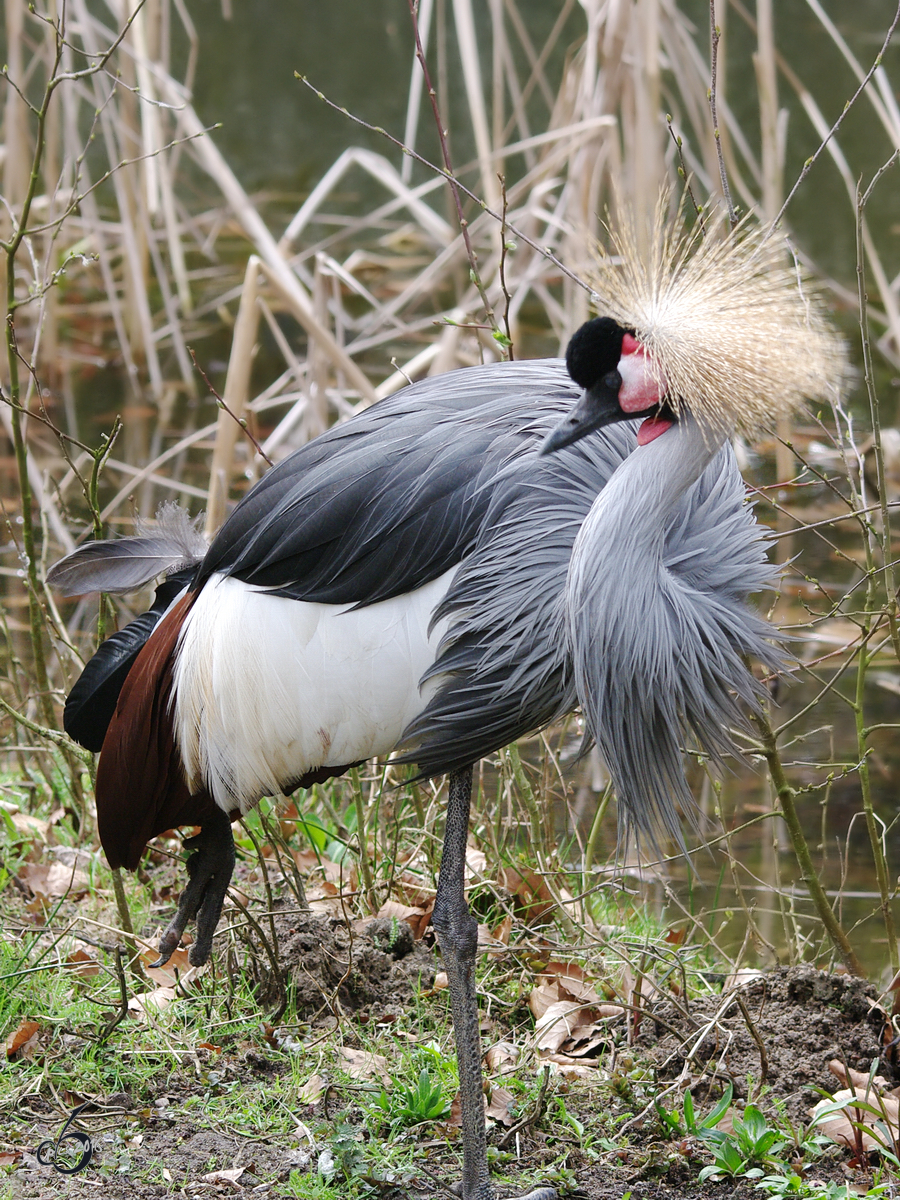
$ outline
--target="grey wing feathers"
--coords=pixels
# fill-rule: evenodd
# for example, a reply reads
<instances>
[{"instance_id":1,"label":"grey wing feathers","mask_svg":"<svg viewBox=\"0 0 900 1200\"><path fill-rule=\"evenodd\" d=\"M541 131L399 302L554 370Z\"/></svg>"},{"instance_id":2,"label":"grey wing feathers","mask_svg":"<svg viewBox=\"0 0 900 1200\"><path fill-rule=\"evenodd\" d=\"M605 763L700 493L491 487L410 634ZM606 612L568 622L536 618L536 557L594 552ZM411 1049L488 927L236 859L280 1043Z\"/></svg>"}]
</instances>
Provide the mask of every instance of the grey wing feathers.
<instances>
[{"instance_id":1,"label":"grey wing feathers","mask_svg":"<svg viewBox=\"0 0 900 1200\"><path fill-rule=\"evenodd\" d=\"M443 573L469 553L483 525L498 472L536 446L535 419L549 412L551 420L567 410L579 393L559 360L492 365L440 376L412 386L305 446L275 467L234 512L215 539L197 582L198 587L216 570L283 595L311 602L368 604L410 591Z\"/></svg>"}]
</instances>

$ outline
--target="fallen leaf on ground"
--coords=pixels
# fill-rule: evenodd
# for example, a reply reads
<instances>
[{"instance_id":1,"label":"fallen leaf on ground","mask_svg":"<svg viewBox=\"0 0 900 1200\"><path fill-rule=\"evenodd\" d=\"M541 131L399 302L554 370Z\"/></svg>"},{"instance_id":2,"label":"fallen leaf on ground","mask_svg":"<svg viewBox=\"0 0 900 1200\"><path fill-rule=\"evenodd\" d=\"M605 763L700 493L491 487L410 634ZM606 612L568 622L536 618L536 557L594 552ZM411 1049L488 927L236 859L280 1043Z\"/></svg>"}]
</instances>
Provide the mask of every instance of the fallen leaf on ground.
<instances>
[{"instance_id":1,"label":"fallen leaf on ground","mask_svg":"<svg viewBox=\"0 0 900 1200\"><path fill-rule=\"evenodd\" d=\"M514 1094L510 1090L500 1087L493 1087L491 1092L490 1102L485 1109L485 1116L508 1127L513 1124L514 1118L512 1114L515 1104Z\"/></svg>"},{"instance_id":2,"label":"fallen leaf on ground","mask_svg":"<svg viewBox=\"0 0 900 1200\"><path fill-rule=\"evenodd\" d=\"M579 1057L589 1054L607 1041L609 1034L604 1020L622 1015L624 1010L621 1006L604 1003L596 990L582 980L562 975L544 975L529 996L529 1006L536 1019L535 1032L535 1044L542 1057L558 1053L570 1057Z\"/></svg>"},{"instance_id":3,"label":"fallen leaf on ground","mask_svg":"<svg viewBox=\"0 0 900 1200\"><path fill-rule=\"evenodd\" d=\"M388 1072L388 1060L383 1056L361 1050L345 1047L341 1047L338 1052L341 1067L348 1074L355 1078L379 1078L385 1083L391 1083L390 1076Z\"/></svg>"},{"instance_id":4,"label":"fallen leaf on ground","mask_svg":"<svg viewBox=\"0 0 900 1200\"><path fill-rule=\"evenodd\" d=\"M161 987L151 991L143 992L131 997L128 1002L128 1010L142 1016L152 1011L160 1011L173 1002L178 997L175 987Z\"/></svg>"},{"instance_id":5,"label":"fallen leaf on ground","mask_svg":"<svg viewBox=\"0 0 900 1200\"><path fill-rule=\"evenodd\" d=\"M145 973L150 980L164 988L174 987L179 983L184 987L191 983L200 975L207 971L207 966L193 967L189 961L189 945L177 947L167 962L161 968L149 965L159 960L158 938L151 942L138 939L137 943Z\"/></svg>"},{"instance_id":6,"label":"fallen leaf on ground","mask_svg":"<svg viewBox=\"0 0 900 1200\"><path fill-rule=\"evenodd\" d=\"M298 1101L301 1103L312 1104L316 1103L323 1092L326 1086L324 1078L318 1074L314 1074L298 1089Z\"/></svg>"},{"instance_id":7,"label":"fallen leaf on ground","mask_svg":"<svg viewBox=\"0 0 900 1200\"><path fill-rule=\"evenodd\" d=\"M238 1168L219 1170L202 1175L203 1182L215 1184L224 1183L236 1185L246 1169L238 1166Z\"/></svg>"},{"instance_id":8,"label":"fallen leaf on ground","mask_svg":"<svg viewBox=\"0 0 900 1200\"><path fill-rule=\"evenodd\" d=\"M485 1054L485 1061L490 1072L494 1074L502 1074L509 1073L515 1070L519 1060L519 1053L515 1046L510 1043L502 1041L490 1046Z\"/></svg>"},{"instance_id":9,"label":"fallen leaf on ground","mask_svg":"<svg viewBox=\"0 0 900 1200\"><path fill-rule=\"evenodd\" d=\"M874 1088L857 1087L836 1092L832 1100L823 1099L810 1110L814 1119L838 1102L845 1102L845 1107L830 1116L816 1122L816 1128L834 1141L855 1150L860 1140L866 1152L887 1149L893 1149L893 1145L885 1146L885 1136L883 1132L869 1134L865 1129L874 1129L877 1122L887 1126L891 1143L896 1142L900 1125L900 1100L893 1096L883 1095ZM871 1112L855 1106L854 1100L877 1111ZM863 1131L854 1127L863 1125Z\"/></svg>"},{"instance_id":10,"label":"fallen leaf on ground","mask_svg":"<svg viewBox=\"0 0 900 1200\"><path fill-rule=\"evenodd\" d=\"M510 935L512 927L512 916L507 916L491 931L491 935L494 940L505 945L509 944Z\"/></svg>"},{"instance_id":11,"label":"fallen leaf on ground","mask_svg":"<svg viewBox=\"0 0 900 1200\"><path fill-rule=\"evenodd\" d=\"M592 1032L595 1024L590 1010L575 1001L563 1000L552 1004L535 1023L535 1044L538 1050L556 1054L564 1044L569 1045L583 1039L580 1035Z\"/></svg>"},{"instance_id":12,"label":"fallen leaf on ground","mask_svg":"<svg viewBox=\"0 0 900 1200\"><path fill-rule=\"evenodd\" d=\"M17 831L26 835L38 837L42 842L46 842L49 835L51 822L17 810L10 814L10 818Z\"/></svg>"},{"instance_id":13,"label":"fallen leaf on ground","mask_svg":"<svg viewBox=\"0 0 900 1200\"><path fill-rule=\"evenodd\" d=\"M498 879L512 894L518 902L517 906L526 920L536 919L554 907L555 901L543 877L528 868L520 867L506 867L499 872Z\"/></svg>"},{"instance_id":14,"label":"fallen leaf on ground","mask_svg":"<svg viewBox=\"0 0 900 1200\"><path fill-rule=\"evenodd\" d=\"M487 870L487 861L486 854L481 850L471 846L467 846L465 856L466 878L470 881L478 881L483 877Z\"/></svg>"},{"instance_id":15,"label":"fallen leaf on ground","mask_svg":"<svg viewBox=\"0 0 900 1200\"><path fill-rule=\"evenodd\" d=\"M67 866L59 862L49 863L24 863L18 873L19 877L37 898L41 896L57 899L67 895L73 900L82 896L88 891L89 882L85 873L76 867Z\"/></svg>"},{"instance_id":16,"label":"fallen leaf on ground","mask_svg":"<svg viewBox=\"0 0 900 1200\"><path fill-rule=\"evenodd\" d=\"M556 1054L542 1055L542 1062L549 1063L553 1074L558 1075L567 1080L572 1081L579 1079L598 1080L598 1069L596 1065L588 1065L569 1056Z\"/></svg>"},{"instance_id":17,"label":"fallen leaf on ground","mask_svg":"<svg viewBox=\"0 0 900 1200\"><path fill-rule=\"evenodd\" d=\"M65 967L70 972L84 978L94 977L100 973L100 966L97 960L79 948L72 952L65 961Z\"/></svg>"},{"instance_id":18,"label":"fallen leaf on ground","mask_svg":"<svg viewBox=\"0 0 900 1200\"><path fill-rule=\"evenodd\" d=\"M36 1045L40 1028L39 1022L31 1020L23 1020L19 1025L8 1037L6 1041L6 1056L9 1061L18 1055L27 1058Z\"/></svg>"},{"instance_id":19,"label":"fallen leaf on ground","mask_svg":"<svg viewBox=\"0 0 900 1200\"><path fill-rule=\"evenodd\" d=\"M376 918L396 919L400 921L405 921L410 927L416 940L421 940L430 922L433 903L429 910L418 906L405 905L393 900L386 900L376 914Z\"/></svg>"},{"instance_id":20,"label":"fallen leaf on ground","mask_svg":"<svg viewBox=\"0 0 900 1200\"><path fill-rule=\"evenodd\" d=\"M872 1095L873 1088L877 1093L896 1095L899 1089L891 1089L888 1080L879 1075L875 1075L870 1081L868 1072L857 1071L846 1066L841 1060L833 1059L828 1064L829 1070L847 1087L862 1089L870 1088L869 1094Z\"/></svg>"}]
</instances>

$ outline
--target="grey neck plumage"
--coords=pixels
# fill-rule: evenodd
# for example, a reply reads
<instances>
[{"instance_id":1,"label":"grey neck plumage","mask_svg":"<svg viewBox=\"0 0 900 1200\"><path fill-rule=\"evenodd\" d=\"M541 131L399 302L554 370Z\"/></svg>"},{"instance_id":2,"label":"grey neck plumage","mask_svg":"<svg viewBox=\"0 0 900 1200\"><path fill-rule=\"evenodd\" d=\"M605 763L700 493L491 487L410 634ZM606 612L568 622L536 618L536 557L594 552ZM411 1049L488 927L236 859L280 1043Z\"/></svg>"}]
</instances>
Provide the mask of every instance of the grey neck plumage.
<instances>
[{"instance_id":1,"label":"grey neck plumage","mask_svg":"<svg viewBox=\"0 0 900 1200\"><path fill-rule=\"evenodd\" d=\"M746 707L758 704L760 689L744 663L748 654L774 667L782 660L770 642L773 630L745 605L746 595L770 584L772 573L765 556L765 539L744 502L743 483L724 433L712 436L685 413L673 428L629 456L598 497L576 540L568 573L565 609L566 633L574 667L575 685L588 727L608 765L622 811L639 837L654 844L661 830L680 840L679 810L689 812L693 804L683 771L682 748L693 745L716 760L735 749L730 730L746 725Z\"/></svg>"}]
</instances>

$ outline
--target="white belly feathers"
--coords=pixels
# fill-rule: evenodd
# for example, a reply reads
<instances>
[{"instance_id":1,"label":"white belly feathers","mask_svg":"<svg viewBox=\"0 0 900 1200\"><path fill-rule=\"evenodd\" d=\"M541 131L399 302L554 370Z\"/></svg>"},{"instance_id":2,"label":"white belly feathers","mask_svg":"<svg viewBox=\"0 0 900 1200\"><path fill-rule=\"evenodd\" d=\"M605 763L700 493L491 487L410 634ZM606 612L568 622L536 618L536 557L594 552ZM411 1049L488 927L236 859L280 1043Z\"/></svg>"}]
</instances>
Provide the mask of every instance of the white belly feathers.
<instances>
[{"instance_id":1,"label":"white belly feathers","mask_svg":"<svg viewBox=\"0 0 900 1200\"><path fill-rule=\"evenodd\" d=\"M179 640L174 669L174 731L190 786L206 784L220 808L246 811L263 795L279 794L307 772L323 766L340 766L391 752L407 724L422 711L439 684L432 679L420 692L419 679L432 663L448 622L442 621L428 634L432 613L449 588L455 568L413 592L355 610L350 606L306 602L270 595L231 577L212 576L189 612Z\"/></svg>"}]
</instances>

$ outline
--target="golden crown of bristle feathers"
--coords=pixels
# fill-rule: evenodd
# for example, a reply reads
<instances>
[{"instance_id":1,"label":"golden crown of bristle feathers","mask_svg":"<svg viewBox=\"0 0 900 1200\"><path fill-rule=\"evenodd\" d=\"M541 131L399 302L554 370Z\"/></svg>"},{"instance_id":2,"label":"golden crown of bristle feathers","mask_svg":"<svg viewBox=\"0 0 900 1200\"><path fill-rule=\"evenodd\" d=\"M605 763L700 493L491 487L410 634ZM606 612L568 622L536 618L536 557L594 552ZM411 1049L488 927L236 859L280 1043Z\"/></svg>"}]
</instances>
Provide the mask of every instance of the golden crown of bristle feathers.
<instances>
[{"instance_id":1,"label":"golden crown of bristle feathers","mask_svg":"<svg viewBox=\"0 0 900 1200\"><path fill-rule=\"evenodd\" d=\"M820 295L789 254L783 236L745 221L726 236L705 235L698 223L691 232L666 220L664 200L660 202L646 250L639 251L634 217L625 210L616 230L609 229L610 249L597 248L595 273L591 277L597 311L634 330L666 383L668 400L676 413L681 403L706 424L755 433L810 399L829 400L837 395L847 369L844 343L828 323Z\"/></svg>"}]
</instances>

